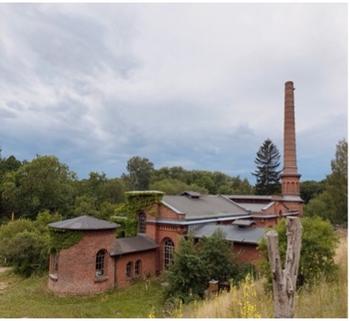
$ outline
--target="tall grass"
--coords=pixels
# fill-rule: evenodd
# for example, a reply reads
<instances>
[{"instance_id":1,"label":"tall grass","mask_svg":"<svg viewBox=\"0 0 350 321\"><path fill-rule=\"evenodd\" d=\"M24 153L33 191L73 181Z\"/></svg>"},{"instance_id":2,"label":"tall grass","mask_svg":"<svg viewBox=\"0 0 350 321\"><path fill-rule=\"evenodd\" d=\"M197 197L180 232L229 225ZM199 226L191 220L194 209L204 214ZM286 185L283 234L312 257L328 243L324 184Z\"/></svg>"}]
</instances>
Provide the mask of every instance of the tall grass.
<instances>
[{"instance_id":1,"label":"tall grass","mask_svg":"<svg viewBox=\"0 0 350 321\"><path fill-rule=\"evenodd\" d=\"M238 287L234 287L228 292L223 293L211 299L193 303L184 308L183 316L188 317L213 318L273 318L273 306L272 295L264 291L264 280L260 279L253 282L247 279ZM339 276L337 280L332 282L328 282L322 279L311 288L303 288L299 290L296 296L295 317L302 318L347 318L347 241L346 232L341 232L340 242L335 259L339 266Z\"/></svg>"}]
</instances>

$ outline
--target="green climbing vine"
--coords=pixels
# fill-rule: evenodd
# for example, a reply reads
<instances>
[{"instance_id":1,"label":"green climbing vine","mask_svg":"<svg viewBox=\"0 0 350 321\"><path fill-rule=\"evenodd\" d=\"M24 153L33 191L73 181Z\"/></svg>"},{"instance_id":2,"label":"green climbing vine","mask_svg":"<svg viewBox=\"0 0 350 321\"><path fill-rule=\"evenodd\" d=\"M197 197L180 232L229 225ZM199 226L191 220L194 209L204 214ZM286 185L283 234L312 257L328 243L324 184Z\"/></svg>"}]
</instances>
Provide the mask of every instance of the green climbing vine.
<instances>
[{"instance_id":1,"label":"green climbing vine","mask_svg":"<svg viewBox=\"0 0 350 321\"><path fill-rule=\"evenodd\" d=\"M117 211L121 214L118 216L114 216L113 221L121 225L124 236L133 236L137 234L138 216L142 211L146 211L148 215L157 216L157 211L154 205L160 202L164 194L163 192L155 191L131 191L125 193L126 197L126 202L120 206Z\"/></svg>"},{"instance_id":2,"label":"green climbing vine","mask_svg":"<svg viewBox=\"0 0 350 321\"><path fill-rule=\"evenodd\" d=\"M84 234L80 231L60 230L53 229L50 229L50 247L49 249L50 253L57 253L63 249L66 249L71 247L76 244L82 239L83 235Z\"/></svg>"}]
</instances>

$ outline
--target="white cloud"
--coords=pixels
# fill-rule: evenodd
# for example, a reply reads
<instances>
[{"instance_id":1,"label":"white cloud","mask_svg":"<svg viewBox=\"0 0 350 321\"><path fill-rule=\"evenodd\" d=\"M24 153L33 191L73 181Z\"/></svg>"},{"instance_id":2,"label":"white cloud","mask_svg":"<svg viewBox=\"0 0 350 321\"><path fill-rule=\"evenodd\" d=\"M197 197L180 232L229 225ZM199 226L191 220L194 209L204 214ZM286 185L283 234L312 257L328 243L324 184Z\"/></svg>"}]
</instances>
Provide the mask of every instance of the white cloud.
<instances>
[{"instance_id":1,"label":"white cloud","mask_svg":"<svg viewBox=\"0 0 350 321\"><path fill-rule=\"evenodd\" d=\"M287 79L295 82L297 129L299 137L314 127L329 145L318 147L331 151L336 139L346 135L347 72L346 5L320 4L201 4L186 5L174 4L131 4L9 5L1 4L0 9L0 74L0 101L1 135L5 138L0 143L2 150L29 157L37 153L55 153L85 176L89 170L102 170L117 176L124 169L127 158L135 154L150 157L156 165L174 164L244 173L247 177L253 169L253 157L260 143L269 136L280 145L282 138L283 104L283 84ZM303 152L302 159L311 164L314 153L308 151L319 143L309 139L298 139L298 146ZM333 155L329 152L323 156L327 163ZM329 126L332 126L332 139L325 139L329 134ZM338 119L333 125L330 119Z\"/></svg>"}]
</instances>

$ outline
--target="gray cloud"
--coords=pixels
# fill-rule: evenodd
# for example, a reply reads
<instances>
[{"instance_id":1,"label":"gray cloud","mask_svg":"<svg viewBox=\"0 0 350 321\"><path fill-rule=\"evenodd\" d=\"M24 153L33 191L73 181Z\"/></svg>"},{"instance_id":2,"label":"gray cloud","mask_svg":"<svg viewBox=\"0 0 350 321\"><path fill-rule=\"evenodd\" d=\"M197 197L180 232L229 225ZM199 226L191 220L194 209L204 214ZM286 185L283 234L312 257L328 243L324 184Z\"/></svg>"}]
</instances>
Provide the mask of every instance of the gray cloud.
<instances>
[{"instance_id":1,"label":"gray cloud","mask_svg":"<svg viewBox=\"0 0 350 321\"><path fill-rule=\"evenodd\" d=\"M0 4L0 121L0 144L5 155L12 153L21 158L30 158L37 154L54 153L82 176L93 170L104 171L113 177L124 171L127 159L135 154L148 157L158 166L181 165L190 168L214 169L248 177L253 170L255 153L263 140L269 136L282 149L283 105L283 85L286 80L293 80L295 84L299 166L304 178L322 178L328 171L336 142L347 134L347 22L346 5L338 4L195 4L191 5L171 4L89 4L85 5L77 4Z\"/></svg>"}]
</instances>

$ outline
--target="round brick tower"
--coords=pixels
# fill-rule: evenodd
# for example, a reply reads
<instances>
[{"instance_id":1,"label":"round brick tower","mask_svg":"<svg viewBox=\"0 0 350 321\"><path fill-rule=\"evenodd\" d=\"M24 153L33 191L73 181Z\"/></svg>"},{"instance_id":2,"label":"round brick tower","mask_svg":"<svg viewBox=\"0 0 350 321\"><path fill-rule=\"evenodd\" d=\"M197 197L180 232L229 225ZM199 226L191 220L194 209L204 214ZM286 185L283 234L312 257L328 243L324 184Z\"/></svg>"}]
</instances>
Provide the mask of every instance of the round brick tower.
<instances>
[{"instance_id":1,"label":"round brick tower","mask_svg":"<svg viewBox=\"0 0 350 321\"><path fill-rule=\"evenodd\" d=\"M115 281L115 269L114 258L110 256L111 248L115 239L115 230L117 225L113 223L87 216L81 216L76 218L48 224L56 233L62 233L62 237L67 232L76 232L80 237L79 241L75 244L68 248L62 249L58 252L50 255L49 279L48 284L49 289L57 293L78 294L90 294L104 291L114 287Z\"/></svg>"}]
</instances>

